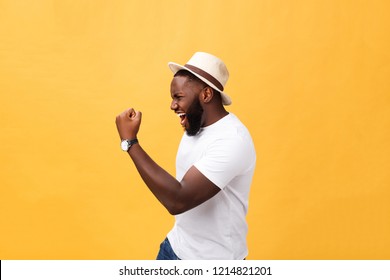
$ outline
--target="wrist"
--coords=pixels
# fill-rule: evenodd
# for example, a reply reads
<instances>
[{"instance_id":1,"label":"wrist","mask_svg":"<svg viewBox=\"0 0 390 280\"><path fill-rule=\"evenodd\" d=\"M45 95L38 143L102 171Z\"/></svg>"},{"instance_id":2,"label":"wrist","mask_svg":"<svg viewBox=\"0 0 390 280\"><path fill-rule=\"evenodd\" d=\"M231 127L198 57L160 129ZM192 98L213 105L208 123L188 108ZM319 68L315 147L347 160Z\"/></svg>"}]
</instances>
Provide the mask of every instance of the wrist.
<instances>
[{"instance_id":1,"label":"wrist","mask_svg":"<svg viewBox=\"0 0 390 280\"><path fill-rule=\"evenodd\" d=\"M137 139L137 134L127 133L119 133L119 135L121 139L121 141L127 139L131 140L132 139Z\"/></svg>"},{"instance_id":2,"label":"wrist","mask_svg":"<svg viewBox=\"0 0 390 280\"><path fill-rule=\"evenodd\" d=\"M138 143L138 139L137 138L134 138L130 139L123 139L121 142L121 149L126 152L128 152L132 146Z\"/></svg>"}]
</instances>

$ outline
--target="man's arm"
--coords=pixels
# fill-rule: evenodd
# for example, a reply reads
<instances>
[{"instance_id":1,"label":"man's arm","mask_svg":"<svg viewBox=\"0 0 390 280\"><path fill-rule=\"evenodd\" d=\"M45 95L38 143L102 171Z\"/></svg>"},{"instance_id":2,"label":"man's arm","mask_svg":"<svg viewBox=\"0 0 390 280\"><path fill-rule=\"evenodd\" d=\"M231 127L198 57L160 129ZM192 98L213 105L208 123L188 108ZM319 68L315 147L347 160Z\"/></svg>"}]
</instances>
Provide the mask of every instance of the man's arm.
<instances>
[{"instance_id":1,"label":"man's arm","mask_svg":"<svg viewBox=\"0 0 390 280\"><path fill-rule=\"evenodd\" d=\"M128 152L144 182L155 196L172 215L180 214L197 206L211 198L221 190L209 180L193 166L189 169L180 182L178 181L151 159L147 153L143 149L140 144L135 144L130 148ZM142 114L131 109L128 109L116 118L117 129L121 139L132 139L136 138L140 126Z\"/></svg>"}]
</instances>

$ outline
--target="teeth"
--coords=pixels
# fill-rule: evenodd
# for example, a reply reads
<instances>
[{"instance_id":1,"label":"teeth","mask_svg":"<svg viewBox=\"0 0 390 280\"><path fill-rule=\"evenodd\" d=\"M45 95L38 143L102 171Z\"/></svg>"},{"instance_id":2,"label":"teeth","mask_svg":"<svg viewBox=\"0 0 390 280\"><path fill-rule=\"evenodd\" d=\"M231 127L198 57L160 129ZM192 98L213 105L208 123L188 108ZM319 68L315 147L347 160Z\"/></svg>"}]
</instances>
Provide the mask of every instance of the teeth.
<instances>
[{"instance_id":1,"label":"teeth","mask_svg":"<svg viewBox=\"0 0 390 280\"><path fill-rule=\"evenodd\" d=\"M184 124L186 119L186 113L178 113L177 115L180 119L180 123L184 128Z\"/></svg>"}]
</instances>

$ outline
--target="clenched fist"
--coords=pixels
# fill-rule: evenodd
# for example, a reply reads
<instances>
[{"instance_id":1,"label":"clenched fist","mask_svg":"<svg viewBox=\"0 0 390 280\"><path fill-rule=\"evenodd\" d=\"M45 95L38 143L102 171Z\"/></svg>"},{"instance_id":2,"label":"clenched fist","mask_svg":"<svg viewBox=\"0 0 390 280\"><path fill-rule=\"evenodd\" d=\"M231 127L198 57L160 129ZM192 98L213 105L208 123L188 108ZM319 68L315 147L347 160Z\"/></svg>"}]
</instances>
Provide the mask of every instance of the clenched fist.
<instances>
[{"instance_id":1,"label":"clenched fist","mask_svg":"<svg viewBox=\"0 0 390 280\"><path fill-rule=\"evenodd\" d=\"M141 122L142 114L141 112L137 111L136 111L132 108L130 108L125 111L116 117L116 124L119 135L122 140L125 139L133 139L137 138L137 134L139 130Z\"/></svg>"}]
</instances>

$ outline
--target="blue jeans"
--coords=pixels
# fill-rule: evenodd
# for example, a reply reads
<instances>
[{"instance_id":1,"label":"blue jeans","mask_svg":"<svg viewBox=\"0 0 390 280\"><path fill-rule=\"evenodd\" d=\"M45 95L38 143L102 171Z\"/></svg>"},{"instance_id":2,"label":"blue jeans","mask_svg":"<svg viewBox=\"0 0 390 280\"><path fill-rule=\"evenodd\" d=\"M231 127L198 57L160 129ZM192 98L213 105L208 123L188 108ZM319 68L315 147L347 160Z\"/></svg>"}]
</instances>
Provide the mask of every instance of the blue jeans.
<instances>
[{"instance_id":1,"label":"blue jeans","mask_svg":"<svg viewBox=\"0 0 390 280\"><path fill-rule=\"evenodd\" d=\"M156 260L180 260L174 252L168 239L169 238L165 238L165 240L161 243L159 252L157 256Z\"/></svg>"}]
</instances>

